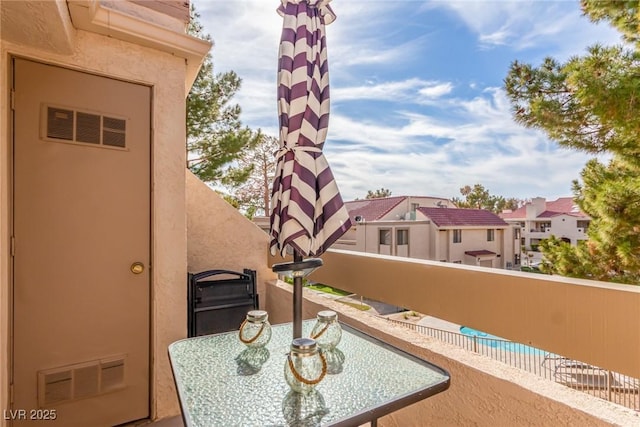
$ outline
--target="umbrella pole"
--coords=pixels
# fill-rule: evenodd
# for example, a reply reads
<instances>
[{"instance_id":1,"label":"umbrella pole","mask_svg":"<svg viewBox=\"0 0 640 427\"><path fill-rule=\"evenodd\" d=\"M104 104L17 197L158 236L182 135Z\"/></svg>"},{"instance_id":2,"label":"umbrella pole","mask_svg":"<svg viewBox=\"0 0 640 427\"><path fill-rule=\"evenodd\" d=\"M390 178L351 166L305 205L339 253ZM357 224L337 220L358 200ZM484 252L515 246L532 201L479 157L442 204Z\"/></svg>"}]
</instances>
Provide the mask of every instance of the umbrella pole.
<instances>
[{"instance_id":1,"label":"umbrella pole","mask_svg":"<svg viewBox=\"0 0 640 427\"><path fill-rule=\"evenodd\" d=\"M293 339L300 338L302 337L302 285L303 276L295 275L293 279ZM294 262L298 262L302 261L302 255L296 250L294 250Z\"/></svg>"}]
</instances>

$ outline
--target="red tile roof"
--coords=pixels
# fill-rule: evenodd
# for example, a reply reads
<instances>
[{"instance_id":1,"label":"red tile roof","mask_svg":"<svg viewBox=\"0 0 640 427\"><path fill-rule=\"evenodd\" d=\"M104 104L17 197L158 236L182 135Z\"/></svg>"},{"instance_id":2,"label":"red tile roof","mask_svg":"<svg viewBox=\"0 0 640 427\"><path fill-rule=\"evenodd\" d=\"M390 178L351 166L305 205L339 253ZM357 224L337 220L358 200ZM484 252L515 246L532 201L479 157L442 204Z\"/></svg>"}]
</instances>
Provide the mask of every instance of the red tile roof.
<instances>
[{"instance_id":1,"label":"red tile roof","mask_svg":"<svg viewBox=\"0 0 640 427\"><path fill-rule=\"evenodd\" d=\"M497 215L490 211L479 209L457 209L439 208L419 207L418 210L430 219L437 227L464 226L507 226L508 224Z\"/></svg>"},{"instance_id":2,"label":"red tile roof","mask_svg":"<svg viewBox=\"0 0 640 427\"><path fill-rule=\"evenodd\" d=\"M563 214L574 216L587 218L588 216L581 211L574 201L572 197L563 197L553 201L546 201L546 210L538 215L537 218L549 218ZM504 219L522 219L526 218L526 205L514 211L510 212L504 212L500 214L500 217Z\"/></svg>"},{"instance_id":3,"label":"red tile roof","mask_svg":"<svg viewBox=\"0 0 640 427\"><path fill-rule=\"evenodd\" d=\"M351 219L355 224L355 218L358 216L367 221L372 221L381 219L391 210L407 198L406 196L397 196L391 197L350 201L344 203L349 213Z\"/></svg>"},{"instance_id":4,"label":"red tile roof","mask_svg":"<svg viewBox=\"0 0 640 427\"><path fill-rule=\"evenodd\" d=\"M476 257L483 256L497 255L496 254L496 253L492 251L486 250L477 250L473 251L465 251L465 254Z\"/></svg>"}]
</instances>

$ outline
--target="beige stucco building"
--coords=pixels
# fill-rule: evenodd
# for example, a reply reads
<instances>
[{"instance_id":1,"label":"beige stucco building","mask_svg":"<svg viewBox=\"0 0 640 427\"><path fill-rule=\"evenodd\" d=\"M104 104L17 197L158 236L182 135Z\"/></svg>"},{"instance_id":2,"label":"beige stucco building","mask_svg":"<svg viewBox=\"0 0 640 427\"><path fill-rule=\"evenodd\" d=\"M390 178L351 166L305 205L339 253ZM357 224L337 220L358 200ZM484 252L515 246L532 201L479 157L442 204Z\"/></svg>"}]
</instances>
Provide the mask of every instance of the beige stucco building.
<instances>
[{"instance_id":1,"label":"beige stucco building","mask_svg":"<svg viewBox=\"0 0 640 427\"><path fill-rule=\"evenodd\" d=\"M514 228L494 214L488 211L475 209L458 209L450 200L428 197L413 197L400 196L384 198L352 201L345 203L355 226L334 245L335 248L362 252L496 268L512 268L518 264L519 243L514 235Z\"/></svg>"},{"instance_id":2,"label":"beige stucco building","mask_svg":"<svg viewBox=\"0 0 640 427\"><path fill-rule=\"evenodd\" d=\"M362 252L411 257L427 259L429 252L428 239L411 239L411 253L409 247L408 234L428 235L429 223L423 220L417 221L417 208L428 206L456 207L451 201L443 198L424 196L395 196L391 197L350 201L345 203L354 226L332 247L339 249L352 250Z\"/></svg>"},{"instance_id":3,"label":"beige stucco building","mask_svg":"<svg viewBox=\"0 0 640 427\"><path fill-rule=\"evenodd\" d=\"M587 232L591 219L579 209L571 197L565 197L550 201L541 197L537 197L517 210L501 212L500 217L515 228L514 232L520 236L520 249L524 248L523 263L531 263L540 262L542 255L537 249L538 243L552 235L573 245L588 239Z\"/></svg>"}]
</instances>

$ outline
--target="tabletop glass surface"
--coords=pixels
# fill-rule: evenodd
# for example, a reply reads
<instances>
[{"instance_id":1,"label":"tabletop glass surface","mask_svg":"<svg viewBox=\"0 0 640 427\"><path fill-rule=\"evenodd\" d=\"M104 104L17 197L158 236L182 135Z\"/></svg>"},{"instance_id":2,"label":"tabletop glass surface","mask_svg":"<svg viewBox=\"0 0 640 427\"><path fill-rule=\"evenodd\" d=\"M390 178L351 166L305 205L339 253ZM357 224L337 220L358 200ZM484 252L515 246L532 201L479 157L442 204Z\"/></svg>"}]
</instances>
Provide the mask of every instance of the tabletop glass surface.
<instances>
[{"instance_id":1,"label":"tabletop glass surface","mask_svg":"<svg viewBox=\"0 0 640 427\"><path fill-rule=\"evenodd\" d=\"M169 345L169 353L183 411L183 416L188 427L236 426L309 426L338 424L394 402L407 400L409 396L422 395L416 401L448 388L449 375L435 366L411 356L342 324L343 330L342 338L336 350L326 354L328 368L326 377L317 385L314 392L304 395L292 392L284 379L284 368L292 337L292 324L273 325L271 340L264 349L249 349L239 341L237 332L233 332L187 339ZM303 336L308 336L316 320L303 321Z\"/></svg>"}]
</instances>

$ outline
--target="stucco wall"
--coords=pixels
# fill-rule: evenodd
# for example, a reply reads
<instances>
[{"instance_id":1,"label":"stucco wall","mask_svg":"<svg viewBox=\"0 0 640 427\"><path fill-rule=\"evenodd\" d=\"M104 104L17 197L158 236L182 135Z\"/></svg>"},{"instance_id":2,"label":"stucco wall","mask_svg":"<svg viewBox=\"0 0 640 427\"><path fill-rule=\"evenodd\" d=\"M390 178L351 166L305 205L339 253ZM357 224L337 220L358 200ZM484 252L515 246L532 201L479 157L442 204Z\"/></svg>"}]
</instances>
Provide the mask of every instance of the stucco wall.
<instances>
[{"instance_id":1,"label":"stucco wall","mask_svg":"<svg viewBox=\"0 0 640 427\"><path fill-rule=\"evenodd\" d=\"M585 236L584 233L579 233L577 225L578 218L568 215L559 215L559 216L551 218L551 230L550 234L554 235L559 238L568 238L571 240L571 244L576 245L579 238L584 240Z\"/></svg>"},{"instance_id":2,"label":"stucco wall","mask_svg":"<svg viewBox=\"0 0 640 427\"><path fill-rule=\"evenodd\" d=\"M511 229L494 228L494 241L487 241L487 228L479 229L462 228L462 242L458 243L453 243L453 233L452 229L447 229L441 230L432 224L430 231L433 235L431 244L434 248L431 253L429 258L423 258L438 261L443 260L449 262L460 261L464 264L471 265L479 265L476 259L465 254L465 251L469 251L486 249L502 255L493 259L493 268L506 268L506 262L513 262L514 250L513 233ZM417 257L412 256L412 258L421 258Z\"/></svg>"},{"instance_id":3,"label":"stucco wall","mask_svg":"<svg viewBox=\"0 0 640 427\"><path fill-rule=\"evenodd\" d=\"M393 305L413 310L461 325L467 326L518 342L636 378L640 378L640 330L628 326L636 323L640 309L640 287L553 276L411 259L334 250L330 249L322 255L324 266L310 274L310 279Z\"/></svg>"},{"instance_id":4,"label":"stucco wall","mask_svg":"<svg viewBox=\"0 0 640 427\"><path fill-rule=\"evenodd\" d=\"M186 185L188 252L188 271L194 273L214 269L224 269L236 271L241 271L245 268L256 270L259 296L263 305L265 300L265 282L276 277L267 264L267 251L269 238L266 233L223 199L214 191L187 170L186 175Z\"/></svg>"},{"instance_id":5,"label":"stucco wall","mask_svg":"<svg viewBox=\"0 0 640 427\"><path fill-rule=\"evenodd\" d=\"M479 355L449 345L406 329L329 299L318 296L305 288L303 306L303 319L314 318L318 311L328 308L338 312L340 320L377 338L418 356L447 370L451 376L451 385L449 389L437 395L402 409L379 420L378 425L382 427L465 426L579 426L638 425L640 417L633 411L537 377ZM291 320L291 286L278 282L269 283L267 309L274 324Z\"/></svg>"},{"instance_id":6,"label":"stucco wall","mask_svg":"<svg viewBox=\"0 0 640 427\"><path fill-rule=\"evenodd\" d=\"M359 223L356 223L338 240L331 246L337 249L351 250L361 252L365 252L364 242L358 238L361 232L359 230L363 229L364 226Z\"/></svg>"},{"instance_id":7,"label":"stucco wall","mask_svg":"<svg viewBox=\"0 0 640 427\"><path fill-rule=\"evenodd\" d=\"M184 121L185 97L185 62L182 58L111 38L77 30L72 54L68 55L42 51L32 47L2 42L0 82L3 94L7 94L10 65L9 55L13 54L31 59L153 86L153 102L152 183L153 187L152 208L152 346L153 350L152 369L152 390L151 417L163 417L175 414L179 411L167 354L167 345L185 335L186 325L173 319L186 317L186 307L184 303L184 286L186 274L186 227L184 170L185 158L184 144L186 139ZM0 246L1 262L6 265L8 222L7 217L9 207L8 188L8 150L10 145L8 125L7 96L1 96L0 101L1 111L0 194L2 198L1 226L2 242ZM7 314L9 309L7 294L9 287L8 269L1 268L1 314L2 340L0 346L4 361L8 344ZM1 374L3 408L6 408L7 366L3 361Z\"/></svg>"},{"instance_id":8,"label":"stucco wall","mask_svg":"<svg viewBox=\"0 0 640 427\"><path fill-rule=\"evenodd\" d=\"M461 260L463 264L478 265L475 260L465 254L465 251L487 250L503 255L500 251L501 245L500 240L503 236L499 229L494 229L494 241L487 241L487 228L480 229L462 229L462 241L459 243L451 243L450 262ZM495 259L493 267L501 267L500 263L500 259Z\"/></svg>"},{"instance_id":9,"label":"stucco wall","mask_svg":"<svg viewBox=\"0 0 640 427\"><path fill-rule=\"evenodd\" d=\"M400 256L406 256L401 253L396 253L395 247L395 243L397 236L397 230L409 230L409 255L411 258L428 259L430 255L429 244L431 238L429 232L429 223L425 221L374 221L359 223L356 227L356 243L355 247L348 247L345 245L333 245L337 249L342 249L353 250L361 252L386 254ZM386 246L379 244L379 232L384 229L391 230L391 245Z\"/></svg>"}]
</instances>

